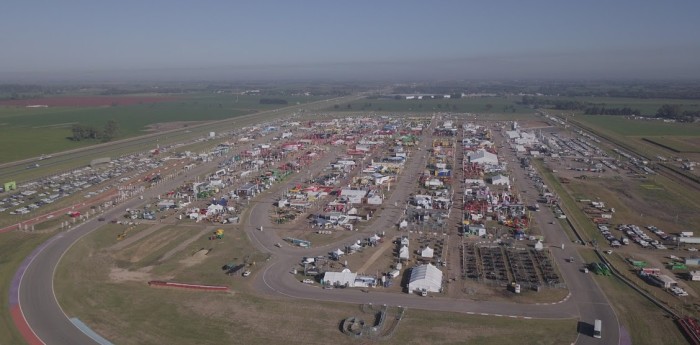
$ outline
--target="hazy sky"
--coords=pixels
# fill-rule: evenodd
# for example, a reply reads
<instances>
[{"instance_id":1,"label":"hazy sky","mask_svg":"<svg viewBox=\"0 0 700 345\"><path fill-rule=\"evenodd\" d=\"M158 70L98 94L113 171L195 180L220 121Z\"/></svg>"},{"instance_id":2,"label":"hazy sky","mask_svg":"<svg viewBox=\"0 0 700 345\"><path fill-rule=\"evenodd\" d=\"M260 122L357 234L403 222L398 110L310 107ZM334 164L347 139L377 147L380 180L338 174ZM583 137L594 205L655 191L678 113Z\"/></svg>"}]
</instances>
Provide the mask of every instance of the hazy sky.
<instances>
[{"instance_id":1,"label":"hazy sky","mask_svg":"<svg viewBox=\"0 0 700 345\"><path fill-rule=\"evenodd\" d=\"M222 79L239 77L252 78L403 78L455 79L468 78L700 78L700 0L658 1L654 0L572 1L564 0L456 1L303 1L177 1L173 0L105 1L58 1L4 0L0 9L0 78L89 78Z\"/></svg>"}]
</instances>

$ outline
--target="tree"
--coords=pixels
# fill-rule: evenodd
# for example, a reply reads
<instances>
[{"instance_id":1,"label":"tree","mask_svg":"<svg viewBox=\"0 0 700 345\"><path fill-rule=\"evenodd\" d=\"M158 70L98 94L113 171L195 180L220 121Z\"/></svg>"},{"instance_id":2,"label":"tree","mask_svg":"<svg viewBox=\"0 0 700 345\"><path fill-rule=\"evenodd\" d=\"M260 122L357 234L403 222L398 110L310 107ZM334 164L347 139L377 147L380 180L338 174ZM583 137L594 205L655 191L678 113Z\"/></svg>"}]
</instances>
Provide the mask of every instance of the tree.
<instances>
[{"instance_id":1,"label":"tree","mask_svg":"<svg viewBox=\"0 0 700 345\"><path fill-rule=\"evenodd\" d=\"M103 141L106 142L110 141L119 135L119 127L118 123L114 120L109 120L105 125L102 138Z\"/></svg>"},{"instance_id":2,"label":"tree","mask_svg":"<svg viewBox=\"0 0 700 345\"><path fill-rule=\"evenodd\" d=\"M84 137L84 131L83 126L78 124L74 124L72 127L72 135L71 139L75 141L79 141L83 139Z\"/></svg>"},{"instance_id":3,"label":"tree","mask_svg":"<svg viewBox=\"0 0 700 345\"><path fill-rule=\"evenodd\" d=\"M98 139L102 137L102 132L96 128L91 126L85 126L78 124L74 124L71 129L72 131L72 135L71 139L75 141L80 141L86 139Z\"/></svg>"},{"instance_id":4,"label":"tree","mask_svg":"<svg viewBox=\"0 0 700 345\"><path fill-rule=\"evenodd\" d=\"M677 105L663 104L658 110L656 114L657 117L665 118L670 119L677 119L681 114L681 109L679 105Z\"/></svg>"}]
</instances>

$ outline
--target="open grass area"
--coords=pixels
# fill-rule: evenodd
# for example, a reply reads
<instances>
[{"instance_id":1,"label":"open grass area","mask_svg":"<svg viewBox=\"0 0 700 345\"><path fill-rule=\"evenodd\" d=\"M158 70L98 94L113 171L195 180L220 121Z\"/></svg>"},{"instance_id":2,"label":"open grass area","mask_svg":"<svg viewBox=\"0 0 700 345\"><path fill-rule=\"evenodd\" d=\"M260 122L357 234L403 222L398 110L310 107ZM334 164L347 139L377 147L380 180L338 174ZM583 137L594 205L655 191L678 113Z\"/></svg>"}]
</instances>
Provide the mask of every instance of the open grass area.
<instances>
[{"instance_id":1,"label":"open grass area","mask_svg":"<svg viewBox=\"0 0 700 345\"><path fill-rule=\"evenodd\" d=\"M115 263L111 251L103 249L115 243L113 228L103 228L87 236L74 245L62 260L56 274L56 292L62 306L68 315L78 317L96 331L114 343L125 344L209 344L232 343L259 344L283 343L326 344L357 344L357 340L349 338L339 331L339 323L346 317L357 316L368 321L373 320L373 315L363 313L358 305L259 297L251 289L248 278L224 275L220 267L228 262L258 261L257 265L251 267L255 276L257 267L265 257L251 250L246 235L238 230L227 230L223 240L211 241L200 238L150 271L147 279L115 280L111 273ZM463 343L488 344L556 344L571 343L576 337L576 320L522 320L414 310L409 310L392 338L381 342L388 344ZM144 280L164 277L177 281L227 285L233 290L229 293L212 293L149 288ZM214 248L204 260L192 266L183 265L183 261L191 257L194 250L201 247ZM170 249L182 240L174 237L160 236ZM192 227L191 235L200 232L201 228ZM126 248L145 246L140 241Z\"/></svg>"},{"instance_id":2,"label":"open grass area","mask_svg":"<svg viewBox=\"0 0 700 345\"><path fill-rule=\"evenodd\" d=\"M576 338L576 320L517 320L495 317L482 317L478 316L466 317L451 313L445 313L409 310L408 317L400 324L398 333L387 344L478 344L482 345L531 344L572 344Z\"/></svg>"},{"instance_id":3,"label":"open grass area","mask_svg":"<svg viewBox=\"0 0 700 345\"><path fill-rule=\"evenodd\" d=\"M700 124L674 123L667 123L657 120L635 120L626 118L622 116L594 115L576 115L574 119L585 123L599 130L605 131L611 134L626 136L647 136L651 137L662 136L700 136Z\"/></svg>"},{"instance_id":4,"label":"open grass area","mask_svg":"<svg viewBox=\"0 0 700 345\"><path fill-rule=\"evenodd\" d=\"M16 329L10 315L8 307L8 302L10 283L17 269L26 256L37 246L49 238L52 234L33 234L21 232L9 232L0 235L0 302L3 307L3 311L0 317L0 344L19 344L23 343L20 333Z\"/></svg>"},{"instance_id":5,"label":"open grass area","mask_svg":"<svg viewBox=\"0 0 700 345\"><path fill-rule=\"evenodd\" d=\"M44 108L0 107L0 146L14 149L4 150L0 162L7 162L96 144L100 141L91 140L75 142L67 138L72 136L71 128L73 124L93 126L100 129L110 120L118 121L120 134L117 139L132 137L148 133L148 126L153 124L182 121L206 121L226 119L256 112L275 109L291 105L307 103L323 99L318 97L274 97L288 100L288 105L271 105L259 103L261 96L252 96L224 94L179 95L179 99L169 102L102 107L54 107Z\"/></svg>"},{"instance_id":6,"label":"open grass area","mask_svg":"<svg viewBox=\"0 0 700 345\"><path fill-rule=\"evenodd\" d=\"M473 97L471 98L449 99L423 99L419 100L393 99L362 99L347 103L340 103L331 105L327 110L346 111L363 111L429 113L435 112L482 113L529 114L535 114L531 108L515 104L521 99L518 97Z\"/></svg>"},{"instance_id":7,"label":"open grass area","mask_svg":"<svg viewBox=\"0 0 700 345\"><path fill-rule=\"evenodd\" d=\"M700 152L700 139L700 133L698 137L688 137L668 136L650 137L646 137L643 139L660 146L675 152L687 152L696 153Z\"/></svg>"},{"instance_id":8,"label":"open grass area","mask_svg":"<svg viewBox=\"0 0 700 345\"><path fill-rule=\"evenodd\" d=\"M665 104L680 105L683 109L693 111L700 110L700 103L698 100L690 99L663 99L653 98L647 99L639 98L605 97L562 97L556 99L566 100L570 100L594 104L608 108L621 108L628 107L634 109L639 109L643 115L654 115L661 106Z\"/></svg>"}]
</instances>

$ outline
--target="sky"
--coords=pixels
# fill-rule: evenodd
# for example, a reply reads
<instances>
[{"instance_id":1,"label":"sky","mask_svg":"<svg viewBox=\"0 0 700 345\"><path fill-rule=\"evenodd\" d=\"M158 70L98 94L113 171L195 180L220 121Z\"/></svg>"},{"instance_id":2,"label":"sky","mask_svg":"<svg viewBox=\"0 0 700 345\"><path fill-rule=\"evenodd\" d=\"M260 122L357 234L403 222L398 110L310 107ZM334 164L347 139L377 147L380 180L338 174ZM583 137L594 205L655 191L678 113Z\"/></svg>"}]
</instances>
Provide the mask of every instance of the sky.
<instances>
[{"instance_id":1,"label":"sky","mask_svg":"<svg viewBox=\"0 0 700 345\"><path fill-rule=\"evenodd\" d=\"M4 0L0 14L0 80L45 79L145 80L308 79L347 79L351 80L412 79L442 80L447 79L700 79L700 0L656 1L652 0L578 1L503 0L485 1L378 1L267 1L263 0L231 1L124 0L98 1L67 0L63 1Z\"/></svg>"}]
</instances>

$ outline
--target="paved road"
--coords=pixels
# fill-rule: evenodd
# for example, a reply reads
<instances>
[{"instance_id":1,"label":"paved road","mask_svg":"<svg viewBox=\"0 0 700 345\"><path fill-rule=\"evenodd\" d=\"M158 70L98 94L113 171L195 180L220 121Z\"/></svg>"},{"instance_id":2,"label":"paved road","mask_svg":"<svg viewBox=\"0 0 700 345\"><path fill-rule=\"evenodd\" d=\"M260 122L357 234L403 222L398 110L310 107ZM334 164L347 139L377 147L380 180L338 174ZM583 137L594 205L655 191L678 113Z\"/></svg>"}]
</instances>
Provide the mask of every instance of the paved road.
<instances>
[{"instance_id":1,"label":"paved road","mask_svg":"<svg viewBox=\"0 0 700 345\"><path fill-rule=\"evenodd\" d=\"M266 193L261 201L254 205L244 227L256 247L274 255L262 272L256 275L254 286L262 293L305 299L335 301L349 303L366 303L398 305L421 309L449 311L473 314L486 314L527 318L575 318L581 316L582 321L592 324L594 317L603 320L605 327L602 341L594 339L587 335L580 336L577 343L618 344L617 320L605 297L591 277L578 271L578 265L569 265L563 261L570 256L577 256L573 246L568 246L562 251L553 250L563 276L572 293L572 297L561 303L548 305L527 305L503 302L479 302L436 297L428 298L405 294L395 294L374 291L367 293L351 289L326 290L300 283L289 272L292 265L302 256L325 254L335 247L331 245L307 250L289 247L277 248L273 244L283 241L272 231L260 231L260 226L273 229L267 212L274 202L272 193ZM71 230L58 234L43 245L26 269L17 289L11 289L11 299L18 299L27 322L39 338L47 344L91 344L96 343L72 324L63 312L55 299L52 282L54 270L62 255L81 237L101 226L94 218ZM394 202L404 203L425 163L426 157L424 150L415 152L407 164L404 176L400 177L395 191L384 204L393 206ZM365 237L370 233L392 230L404 209L387 207L368 229L346 240L342 243ZM544 225L544 231L550 243L569 242L560 227ZM184 181L185 177L181 176L146 191L145 198L166 192L171 187ZM133 199L104 213L106 218L118 216L127 208L135 208L144 201ZM539 224L547 224L546 217L552 217L550 212L545 210L536 215ZM197 167L192 173L202 172L214 168L216 161ZM421 144L425 146L431 141L426 138ZM516 182L526 180L516 177Z\"/></svg>"},{"instance_id":2,"label":"paved road","mask_svg":"<svg viewBox=\"0 0 700 345\"><path fill-rule=\"evenodd\" d=\"M601 340L590 337L595 319L600 319L604 325L602 344L619 344L619 323L616 315L605 295L592 277L593 273L587 274L580 271L584 263L577 250L578 246L571 242L549 208L543 207L541 211L531 213L537 225L541 228L544 235L546 244L556 248L551 249L572 296L570 300L576 307L580 316L579 330L580 334L577 344L600 344ZM539 193L534 186L534 182L526 176L525 170L521 167L515 156L502 136L496 135L495 140L503 145L502 154L510 161L511 171L511 176L514 180L514 187L521 193L526 205L534 205ZM575 263L566 262L569 257L575 257ZM564 250L560 249L563 242ZM515 157L516 161L512 161Z\"/></svg>"},{"instance_id":3,"label":"paved road","mask_svg":"<svg viewBox=\"0 0 700 345\"><path fill-rule=\"evenodd\" d=\"M63 312L55 298L52 281L55 269L63 254L78 240L85 235L99 228L103 223L93 218L69 230L60 233L48 240L42 250L38 252L27 267L16 289L11 289L10 300L17 299L26 320L38 338L47 344L91 344L96 343L72 324ZM143 195L146 200L169 191L172 187L183 183L188 177L181 175L172 180L145 191ZM108 219L117 218L124 213L126 208L136 208L145 201L134 197L130 200L104 212L101 216ZM195 167L187 175L202 174L216 168L218 160Z\"/></svg>"}]
</instances>

